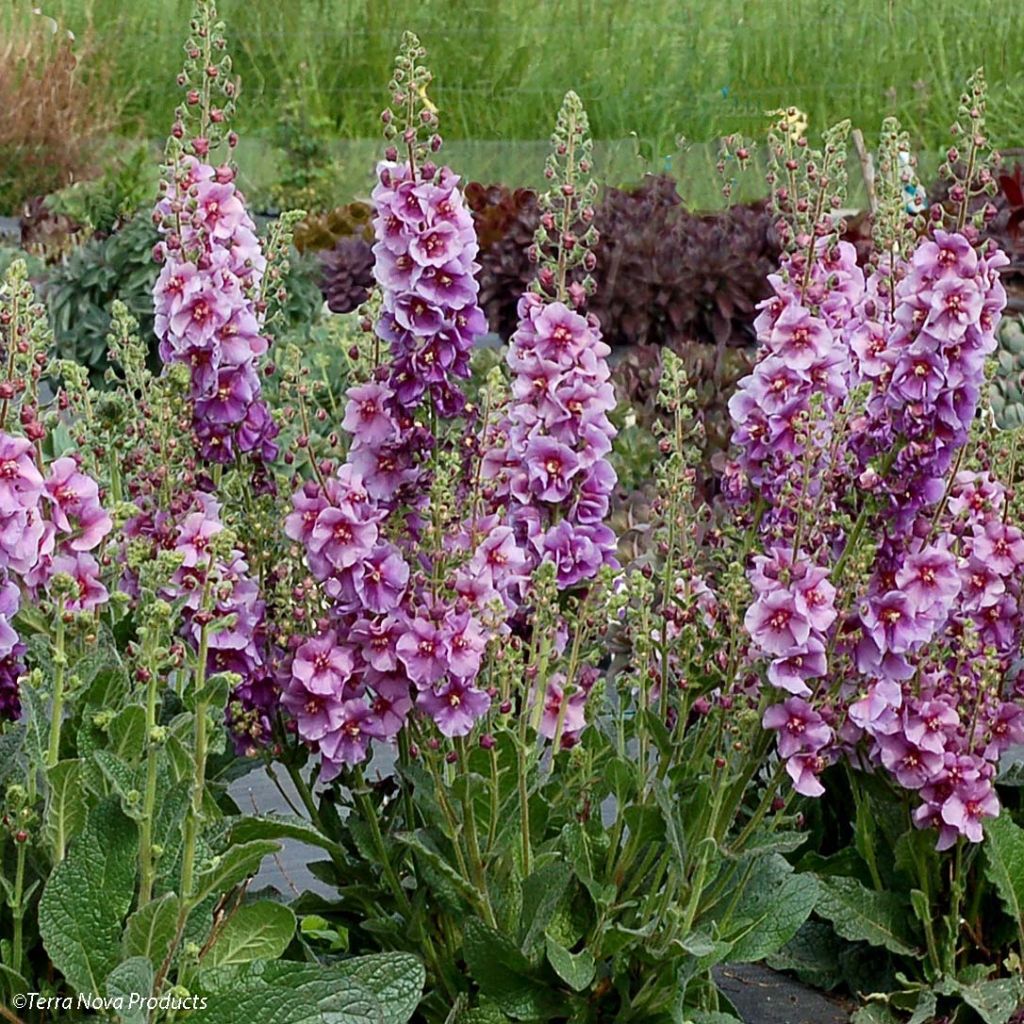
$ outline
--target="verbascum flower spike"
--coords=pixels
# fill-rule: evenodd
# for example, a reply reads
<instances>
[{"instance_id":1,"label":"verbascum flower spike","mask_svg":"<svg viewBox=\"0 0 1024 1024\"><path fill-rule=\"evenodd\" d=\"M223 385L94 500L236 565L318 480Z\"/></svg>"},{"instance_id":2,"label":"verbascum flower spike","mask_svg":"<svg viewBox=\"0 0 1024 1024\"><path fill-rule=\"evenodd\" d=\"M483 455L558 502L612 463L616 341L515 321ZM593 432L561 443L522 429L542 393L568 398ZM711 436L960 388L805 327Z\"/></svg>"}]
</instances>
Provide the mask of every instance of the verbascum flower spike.
<instances>
[{"instance_id":1,"label":"verbascum flower spike","mask_svg":"<svg viewBox=\"0 0 1024 1024\"><path fill-rule=\"evenodd\" d=\"M213 0L196 0L184 68L177 80L186 93L168 140L165 181L153 218L163 237L153 254L163 265L154 290L157 334L164 363L181 362L190 368L195 432L201 457L213 463L230 463L240 454L267 461L275 459L277 427L263 398L257 363L270 344L264 332L265 305L259 292L267 261L236 180L236 170L228 160L216 166L209 162L217 151L234 149L238 138L228 128L239 88L231 76L231 64Z\"/></svg>"},{"instance_id":2,"label":"verbascum flower spike","mask_svg":"<svg viewBox=\"0 0 1024 1024\"><path fill-rule=\"evenodd\" d=\"M603 564L614 564L615 536L604 523L617 477L608 459L616 431L607 415L616 405L607 362L610 349L602 340L597 319L580 312L593 288L594 255L593 198L591 148L585 111L576 93L568 93L563 103L552 139L552 151L544 173L551 187L541 198L541 222L529 255L538 265L537 277L519 304L519 325L510 342L507 361L513 376L513 402L505 418L486 437L485 471L494 482L495 493L533 564L550 559L556 566L559 587L567 588L594 577Z\"/></svg>"}]
</instances>

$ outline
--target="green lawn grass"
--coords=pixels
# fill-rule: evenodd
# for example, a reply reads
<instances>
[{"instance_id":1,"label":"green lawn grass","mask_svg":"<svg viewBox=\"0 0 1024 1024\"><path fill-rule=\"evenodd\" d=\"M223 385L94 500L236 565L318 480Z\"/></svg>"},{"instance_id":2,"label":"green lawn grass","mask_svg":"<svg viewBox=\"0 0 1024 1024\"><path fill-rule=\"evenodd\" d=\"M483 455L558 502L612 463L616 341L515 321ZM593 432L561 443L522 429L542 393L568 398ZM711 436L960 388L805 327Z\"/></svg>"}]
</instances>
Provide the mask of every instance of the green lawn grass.
<instances>
[{"instance_id":1,"label":"green lawn grass","mask_svg":"<svg viewBox=\"0 0 1024 1024\"><path fill-rule=\"evenodd\" d=\"M942 145L960 87L973 68L984 63L991 85L991 129L999 146L1024 143L1024 15L1016 0L863 0L222 0L220 6L245 92L239 127L252 132L272 125L285 89L297 89L315 114L331 117L341 137L362 138L375 135L393 54L403 28L417 31L429 51L444 132L454 139L536 139L546 137L563 91L575 87L586 103L596 138L623 139L635 132L652 146L655 156L670 152L679 133L699 142L738 130L752 135L764 130L764 110L793 103L810 113L812 129L850 115L872 135L884 114L897 113L923 149ZM46 0L43 8L82 37L91 29L102 54L113 64L115 89L128 96L125 121L156 137L166 130L176 98L174 80L190 0Z\"/></svg>"}]
</instances>

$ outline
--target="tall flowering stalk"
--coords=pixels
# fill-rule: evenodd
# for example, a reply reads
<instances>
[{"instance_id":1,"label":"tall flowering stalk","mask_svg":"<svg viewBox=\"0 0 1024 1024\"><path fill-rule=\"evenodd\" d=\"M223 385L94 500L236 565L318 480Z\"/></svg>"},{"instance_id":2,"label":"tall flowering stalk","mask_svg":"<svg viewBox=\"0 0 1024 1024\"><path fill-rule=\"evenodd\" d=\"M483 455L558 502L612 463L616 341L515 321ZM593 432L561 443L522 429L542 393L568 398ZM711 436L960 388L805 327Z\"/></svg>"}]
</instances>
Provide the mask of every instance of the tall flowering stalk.
<instances>
[{"instance_id":1,"label":"tall flowering stalk","mask_svg":"<svg viewBox=\"0 0 1024 1024\"><path fill-rule=\"evenodd\" d=\"M758 322L761 358L731 403L740 455L729 477L734 496L751 501L763 545L748 574L756 597L745 618L747 629L768 666L767 681L785 696L764 714L798 793L821 796L823 769L841 758L888 774L918 800L914 822L937 828L940 850L960 837L980 841L983 821L999 810L992 782L1000 755L1024 737L1024 705L1015 667L1024 634L1019 575L1024 559L1024 534L1008 517L1010 503L983 449L968 445L984 386L984 368L1006 298L997 273L1006 256L981 241L964 213L984 149L984 88L980 76L973 79L961 113L969 123L968 178L956 185L961 206L948 227L939 208L917 225L908 221L900 156L906 146L896 126L888 123L883 138L881 209L875 228L876 257L865 278L847 247L836 241L826 155L807 176L801 208L817 208L817 218L794 242ZM799 183L794 171L784 189L790 194Z\"/></svg>"},{"instance_id":2,"label":"tall flowering stalk","mask_svg":"<svg viewBox=\"0 0 1024 1024\"><path fill-rule=\"evenodd\" d=\"M207 161L224 145L233 150L238 137L226 128L235 107L237 85L231 78L231 64L213 0L196 0L185 66L177 81L186 90L185 103L178 108L167 151L167 174L153 218L163 236L153 255L163 265L155 287L156 330L164 363L183 363L190 369L193 424L202 458L214 463L232 463L240 454L267 461L275 459L277 427L263 398L257 362L269 346L264 330L265 303L261 291L267 263L229 161L216 166Z\"/></svg>"},{"instance_id":3,"label":"tall flowering stalk","mask_svg":"<svg viewBox=\"0 0 1024 1024\"><path fill-rule=\"evenodd\" d=\"M328 603L313 610L320 634L293 642L290 676L282 700L302 740L320 752L322 780L367 758L372 740L395 741L415 707L433 720L444 737L465 736L489 709L492 696L475 684L503 597L517 579L523 561L508 530L481 523L464 528L458 503L467 491L460 462L439 438L440 423L460 415L466 402L457 381L469 375L469 352L486 325L477 301L475 232L453 172L429 159L441 147L436 115L426 93L431 76L421 62L424 52L413 35L405 35L391 84L393 106L381 117L389 144L374 193L375 273L380 291L380 313L375 324L375 364L367 379L349 388L342 427L352 437L345 462L332 472L314 464L314 476L295 495L286 533L304 545L309 566Z\"/></svg>"},{"instance_id":4,"label":"tall flowering stalk","mask_svg":"<svg viewBox=\"0 0 1024 1024\"><path fill-rule=\"evenodd\" d=\"M259 362L271 342L265 331L270 269L229 159L215 166L211 154L234 150L238 138L228 127L238 92L214 0L196 0L179 86L186 90L167 145L167 174L153 218L163 236L153 255L163 264L154 291L156 330L164 363L188 368L192 426L200 459L223 466L247 456L256 464L252 485L259 490L267 481L261 465L276 459L278 429L262 392ZM174 497L175 507L145 502L142 516L129 525L129 535L152 538L158 547L176 549L186 558L174 592L187 592L185 634L198 651L206 620L224 617L232 627L209 632L202 671L231 671L240 678L228 708L228 723L239 751L250 752L269 740L277 690L271 681L263 624L265 606L242 551L234 548L210 565L201 556L212 537L223 529L219 502L212 495L187 489Z\"/></svg>"},{"instance_id":5,"label":"tall flowering stalk","mask_svg":"<svg viewBox=\"0 0 1024 1024\"><path fill-rule=\"evenodd\" d=\"M592 161L587 119L579 98L570 91L563 102L552 139L552 153L544 172L552 188L540 198L541 222L530 256L540 265L535 281L519 303L519 325L511 340L507 360L513 375L512 403L505 417L488 433L484 470L533 566L545 559L556 564L559 587L567 588L594 577L601 566L614 564L615 536L604 523L617 477L608 459L616 432L607 415L616 405L607 362L610 349L602 340L597 319L580 313L594 285L591 277L597 234L592 225L596 187L591 179Z\"/></svg>"},{"instance_id":6,"label":"tall flowering stalk","mask_svg":"<svg viewBox=\"0 0 1024 1024\"><path fill-rule=\"evenodd\" d=\"M69 453L47 463L42 449L49 430L44 423L39 383L49 370L51 338L44 308L36 302L23 261L13 262L0 286L0 435L0 719L17 719L21 712L17 681L24 671L24 647L13 624L24 598L33 603L51 599L59 608L57 619L100 608L108 599L96 553L112 529L112 520L102 505L97 482L81 470L81 456ZM59 670L51 734L51 761L59 741L63 697L62 678Z\"/></svg>"}]
</instances>

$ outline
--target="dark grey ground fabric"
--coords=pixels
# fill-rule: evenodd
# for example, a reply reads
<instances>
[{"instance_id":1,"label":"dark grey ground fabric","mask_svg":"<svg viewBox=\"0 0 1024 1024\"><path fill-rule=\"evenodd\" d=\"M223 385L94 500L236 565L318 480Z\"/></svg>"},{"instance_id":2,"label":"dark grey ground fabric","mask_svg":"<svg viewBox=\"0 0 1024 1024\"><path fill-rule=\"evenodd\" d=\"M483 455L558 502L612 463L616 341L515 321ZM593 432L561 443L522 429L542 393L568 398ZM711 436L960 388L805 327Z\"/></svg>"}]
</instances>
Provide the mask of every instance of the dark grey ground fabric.
<instances>
[{"instance_id":1,"label":"dark grey ground fabric","mask_svg":"<svg viewBox=\"0 0 1024 1024\"><path fill-rule=\"evenodd\" d=\"M843 1004L803 985L791 978L756 964L724 965L714 971L718 986L732 1002L746 1024L849 1024L850 1012Z\"/></svg>"}]
</instances>

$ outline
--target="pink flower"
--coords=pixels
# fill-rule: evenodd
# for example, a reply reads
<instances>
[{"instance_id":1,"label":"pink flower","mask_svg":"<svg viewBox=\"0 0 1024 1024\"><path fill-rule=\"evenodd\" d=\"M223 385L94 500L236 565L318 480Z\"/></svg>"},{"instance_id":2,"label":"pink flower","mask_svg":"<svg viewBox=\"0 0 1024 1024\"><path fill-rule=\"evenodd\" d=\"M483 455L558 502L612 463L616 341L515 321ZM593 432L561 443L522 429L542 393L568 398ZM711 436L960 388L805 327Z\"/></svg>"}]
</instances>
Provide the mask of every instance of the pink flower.
<instances>
[{"instance_id":1,"label":"pink flower","mask_svg":"<svg viewBox=\"0 0 1024 1024\"><path fill-rule=\"evenodd\" d=\"M981 842L983 835L982 821L986 818L994 818L999 816L999 801L989 781L979 779L958 785L950 797L942 805L941 814L943 822L954 828L972 842Z\"/></svg>"},{"instance_id":2,"label":"pink flower","mask_svg":"<svg viewBox=\"0 0 1024 1024\"><path fill-rule=\"evenodd\" d=\"M449 651L444 633L430 620L417 617L408 621L407 630L397 642L397 655L404 666L411 681L421 688L428 686L442 678L449 669Z\"/></svg>"},{"instance_id":3,"label":"pink flower","mask_svg":"<svg viewBox=\"0 0 1024 1024\"><path fill-rule=\"evenodd\" d=\"M489 710L491 699L488 694L461 680L449 679L440 689L424 689L417 699L416 705L432 717L442 735L449 737L466 736L475 724Z\"/></svg>"},{"instance_id":4,"label":"pink flower","mask_svg":"<svg viewBox=\"0 0 1024 1024\"><path fill-rule=\"evenodd\" d=\"M778 747L780 756L785 759L807 752L816 753L832 740L832 731L819 714L803 699L794 695L781 704L773 704L765 711L762 724L765 728L778 731Z\"/></svg>"},{"instance_id":5,"label":"pink flower","mask_svg":"<svg viewBox=\"0 0 1024 1024\"><path fill-rule=\"evenodd\" d=\"M355 589L364 606L371 611L378 613L387 613L398 607L404 594L409 578L409 567L399 551L393 544L383 544L376 547L362 562L354 578Z\"/></svg>"},{"instance_id":6,"label":"pink flower","mask_svg":"<svg viewBox=\"0 0 1024 1024\"><path fill-rule=\"evenodd\" d=\"M469 679L475 678L480 669L482 657L487 645L488 636L478 622L467 612L454 618L448 628L449 666L452 673L460 678Z\"/></svg>"},{"instance_id":7,"label":"pink flower","mask_svg":"<svg viewBox=\"0 0 1024 1024\"><path fill-rule=\"evenodd\" d=\"M322 781L329 781L337 775L343 765L351 766L366 760L370 740L380 734L380 726L370 707L361 698L343 701L338 710L340 724L319 741L320 749L323 760Z\"/></svg>"},{"instance_id":8,"label":"pink flower","mask_svg":"<svg viewBox=\"0 0 1024 1024\"><path fill-rule=\"evenodd\" d=\"M341 697L354 670L354 661L350 649L337 645L335 633L329 630L323 637L307 639L297 650L292 666L292 676L311 694Z\"/></svg>"},{"instance_id":9,"label":"pink flower","mask_svg":"<svg viewBox=\"0 0 1024 1024\"><path fill-rule=\"evenodd\" d=\"M565 680L563 676L559 675L549 680L544 697L544 708L539 731L544 738L551 740L555 738L560 714L562 718L561 744L570 746L586 726L585 707L588 694L584 689L578 688L566 699L563 688Z\"/></svg>"},{"instance_id":10,"label":"pink flower","mask_svg":"<svg viewBox=\"0 0 1024 1024\"><path fill-rule=\"evenodd\" d=\"M375 446L398 438L398 429L387 408L387 403L393 396L391 389L381 384L372 382L349 389L345 415L341 427L365 443Z\"/></svg>"},{"instance_id":11,"label":"pink flower","mask_svg":"<svg viewBox=\"0 0 1024 1024\"><path fill-rule=\"evenodd\" d=\"M98 545L112 528L112 521L100 504L96 482L78 470L78 466L73 458L63 457L54 461L50 467L50 475L45 484L45 490L53 505L51 517L57 528L66 533L79 532L70 542L72 550L90 550ZM72 519L77 520L77 525L72 523Z\"/></svg>"},{"instance_id":12,"label":"pink flower","mask_svg":"<svg viewBox=\"0 0 1024 1024\"><path fill-rule=\"evenodd\" d=\"M766 652L778 656L787 655L792 649L801 647L808 641L811 627L807 617L801 612L793 595L781 588L766 595L762 595L747 611L744 622L745 627L752 638Z\"/></svg>"},{"instance_id":13,"label":"pink flower","mask_svg":"<svg viewBox=\"0 0 1024 1024\"><path fill-rule=\"evenodd\" d=\"M0 514L9 514L34 508L43 493L44 483L34 461L35 449L27 439L0 433Z\"/></svg>"},{"instance_id":14,"label":"pink flower","mask_svg":"<svg viewBox=\"0 0 1024 1024\"><path fill-rule=\"evenodd\" d=\"M568 497L571 489L573 476L579 471L580 465L577 456L570 448L550 438L539 437L530 441L525 450L524 459L530 484L530 491L540 500L550 502L559 502Z\"/></svg>"},{"instance_id":15,"label":"pink flower","mask_svg":"<svg viewBox=\"0 0 1024 1024\"><path fill-rule=\"evenodd\" d=\"M371 551L379 533L374 523L360 521L350 509L328 507L320 512L310 536L309 548L312 554L321 557L337 570L354 566Z\"/></svg>"}]
</instances>

